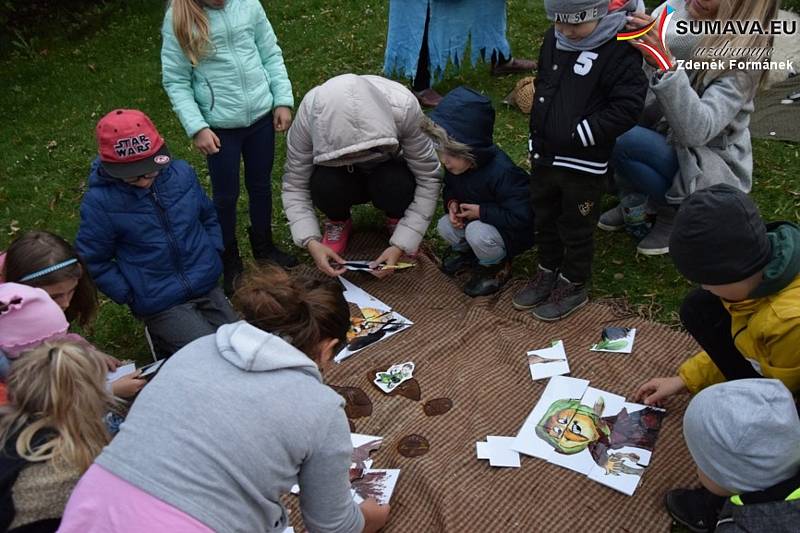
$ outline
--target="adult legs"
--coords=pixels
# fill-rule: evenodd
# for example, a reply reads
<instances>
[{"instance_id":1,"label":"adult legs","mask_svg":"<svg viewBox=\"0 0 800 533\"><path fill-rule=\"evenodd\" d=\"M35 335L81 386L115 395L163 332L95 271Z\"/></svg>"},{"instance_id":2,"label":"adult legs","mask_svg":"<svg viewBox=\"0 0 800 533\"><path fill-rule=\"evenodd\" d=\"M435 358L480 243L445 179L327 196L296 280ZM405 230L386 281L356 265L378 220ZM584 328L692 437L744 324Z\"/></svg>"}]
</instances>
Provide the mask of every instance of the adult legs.
<instances>
[{"instance_id":1,"label":"adult legs","mask_svg":"<svg viewBox=\"0 0 800 533\"><path fill-rule=\"evenodd\" d=\"M389 219L401 219L404 215L406 210L413 200L416 187L416 179L404 161L392 159L378 165L366 173L365 183L369 199L375 207L384 212Z\"/></svg>"},{"instance_id":2,"label":"adult legs","mask_svg":"<svg viewBox=\"0 0 800 533\"><path fill-rule=\"evenodd\" d=\"M685 297L680 310L681 321L688 331L706 352L727 380L731 380L761 377L735 345L733 333L731 329L731 317L722 304L720 298L703 289L695 289Z\"/></svg>"},{"instance_id":3,"label":"adult legs","mask_svg":"<svg viewBox=\"0 0 800 533\"><path fill-rule=\"evenodd\" d=\"M342 221L350 219L351 206L368 202L370 197L364 187L364 181L360 174L348 169L353 167L336 167L316 166L311 176L310 185L312 204L319 209L332 221Z\"/></svg>"},{"instance_id":4,"label":"adult legs","mask_svg":"<svg viewBox=\"0 0 800 533\"><path fill-rule=\"evenodd\" d=\"M679 168L676 151L667 141L665 136L655 131L640 126L636 126L619 137L612 155L612 164L618 178L621 193L636 191L648 195L654 202L665 204L665 194L672 184L675 175Z\"/></svg>"}]
</instances>

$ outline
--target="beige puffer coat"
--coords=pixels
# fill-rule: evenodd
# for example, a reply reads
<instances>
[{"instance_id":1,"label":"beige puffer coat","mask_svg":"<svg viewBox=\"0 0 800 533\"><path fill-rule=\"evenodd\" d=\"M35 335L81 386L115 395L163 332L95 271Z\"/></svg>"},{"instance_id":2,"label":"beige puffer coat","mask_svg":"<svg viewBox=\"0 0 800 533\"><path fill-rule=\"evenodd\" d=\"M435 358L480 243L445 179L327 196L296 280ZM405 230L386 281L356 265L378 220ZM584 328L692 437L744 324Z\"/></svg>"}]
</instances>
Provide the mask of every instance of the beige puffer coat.
<instances>
[{"instance_id":1,"label":"beige puffer coat","mask_svg":"<svg viewBox=\"0 0 800 533\"><path fill-rule=\"evenodd\" d=\"M391 244L407 252L413 252L417 250L432 219L438 201L441 184L440 165L432 143L421 131L420 124L423 115L415 96L399 83L378 76L345 74L333 78L309 91L302 100L287 136L287 154L282 186L282 201L295 244L304 247L312 238L321 238L319 223L311 200L310 179L315 165L334 165L342 157L373 148L380 148L386 152L399 154L416 178L415 195L390 240Z\"/></svg>"}]
</instances>

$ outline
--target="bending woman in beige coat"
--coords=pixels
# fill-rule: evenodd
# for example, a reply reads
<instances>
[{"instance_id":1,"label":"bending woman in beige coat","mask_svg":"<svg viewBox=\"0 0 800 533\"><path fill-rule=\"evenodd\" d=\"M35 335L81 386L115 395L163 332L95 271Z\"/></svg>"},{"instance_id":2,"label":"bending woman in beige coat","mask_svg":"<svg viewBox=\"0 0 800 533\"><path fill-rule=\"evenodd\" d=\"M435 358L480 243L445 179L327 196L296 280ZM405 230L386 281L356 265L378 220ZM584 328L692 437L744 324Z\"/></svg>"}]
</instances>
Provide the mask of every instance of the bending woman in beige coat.
<instances>
[{"instance_id":1,"label":"bending woman in beige coat","mask_svg":"<svg viewBox=\"0 0 800 533\"><path fill-rule=\"evenodd\" d=\"M333 78L309 91L298 108L294 122L287 136L287 156L282 185L282 200L294 242L307 249L322 272L334 276L344 272L342 257L352 228L350 210L353 205L371 203L386 214L386 222L390 235L389 245L372 263L394 265L403 254L415 254L432 219L437 203L441 184L440 165L431 141L421 132L420 125L423 115L414 94L400 84L380 77L346 74ZM315 208L321 210L327 217L322 235ZM381 276L392 272L387 270L375 274Z\"/></svg>"}]
</instances>

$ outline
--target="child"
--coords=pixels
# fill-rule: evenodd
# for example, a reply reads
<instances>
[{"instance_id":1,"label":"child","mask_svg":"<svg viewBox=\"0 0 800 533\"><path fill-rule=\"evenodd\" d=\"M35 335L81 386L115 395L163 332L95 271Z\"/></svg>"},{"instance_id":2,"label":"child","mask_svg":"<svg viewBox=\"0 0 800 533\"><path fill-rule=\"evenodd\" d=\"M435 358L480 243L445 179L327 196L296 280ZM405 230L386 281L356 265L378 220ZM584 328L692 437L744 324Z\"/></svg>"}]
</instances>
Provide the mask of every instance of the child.
<instances>
[{"instance_id":1,"label":"child","mask_svg":"<svg viewBox=\"0 0 800 533\"><path fill-rule=\"evenodd\" d=\"M670 490L665 499L667 510L674 520L694 532L715 531L719 533L753 531L787 532L796 531L800 514L800 421L792 394L780 381L771 379L744 379L707 387L693 398L686 411L683 424L684 439L697 467L697 474L703 488Z\"/></svg>"},{"instance_id":2,"label":"child","mask_svg":"<svg viewBox=\"0 0 800 533\"><path fill-rule=\"evenodd\" d=\"M79 335L67 333L69 325L63 312L55 302L41 289L15 283L1 283L0 288L0 386L5 383L10 367L10 363L46 341L65 340L78 344L104 361L110 358L96 349ZM147 382L138 378L138 374L133 372L111 383L108 391L119 397L129 399L135 396ZM113 370L120 364L115 358L112 365L106 362L107 370ZM0 396L0 405L6 404L5 400Z\"/></svg>"},{"instance_id":3,"label":"child","mask_svg":"<svg viewBox=\"0 0 800 533\"><path fill-rule=\"evenodd\" d=\"M88 189L81 204L81 221L76 242L76 247L101 291L120 304L127 304L135 316L145 322L158 354L167 357L196 338L212 333L221 325L237 320L237 316L217 284L221 269L222 239L214 208L198 182L196 174L185 161L172 161L164 141L149 118L142 111L117 109L99 120L96 131L100 157L92 163Z\"/></svg>"},{"instance_id":4,"label":"child","mask_svg":"<svg viewBox=\"0 0 800 533\"><path fill-rule=\"evenodd\" d=\"M678 271L690 281L702 284L685 298L680 311L681 321L703 350L682 364L677 376L652 379L639 388L637 396L647 404L657 404L676 393L687 392L694 394L713 384L737 379L764 377L778 379L793 393L800 392L800 242L800 228L795 224L784 222L765 225L753 201L744 193L729 185L719 184L694 193L685 201L678 212L670 241L670 253Z\"/></svg>"},{"instance_id":5,"label":"child","mask_svg":"<svg viewBox=\"0 0 800 533\"><path fill-rule=\"evenodd\" d=\"M588 302L587 283L591 275L594 229L608 170L608 162L617 137L635 125L643 108L647 85L639 52L627 43L615 39L626 22L626 9L607 14L609 0L544 0L548 19L555 21L555 26L547 31L540 53L538 76L535 85L536 96L531 116L529 149L532 165L531 189L539 262L537 275L513 300L514 307L520 310L532 310L533 316L544 321L555 321L567 316ZM631 0L626 8L635 9L638 2Z\"/></svg>"},{"instance_id":6,"label":"child","mask_svg":"<svg viewBox=\"0 0 800 533\"><path fill-rule=\"evenodd\" d=\"M61 237L46 231L29 231L15 239L4 254L0 255L0 281L20 283L45 290L64 312L68 320L85 328L91 323L97 312L97 291L87 268L72 246Z\"/></svg>"},{"instance_id":7,"label":"child","mask_svg":"<svg viewBox=\"0 0 800 533\"><path fill-rule=\"evenodd\" d=\"M0 440L2 447L0 454L0 530L9 532L56 531L67 501L75 484L109 440L102 418L112 401L105 389L105 366L102 360L76 344L66 342L46 343L14 362L7 384L12 403L0 413Z\"/></svg>"},{"instance_id":8,"label":"child","mask_svg":"<svg viewBox=\"0 0 800 533\"><path fill-rule=\"evenodd\" d=\"M444 203L447 214L439 220L437 228L439 235L451 245L455 254L443 262L443 271L451 276L468 267L475 267L472 279L464 286L464 293L473 297L496 293L511 276L511 258L531 247L533 243L533 214L530 209L528 174L514 164L508 156L493 143L494 110L489 99L466 87L459 87L447 94L428 119L423 119L423 131L433 140L446 171L444 179Z\"/></svg>"},{"instance_id":9,"label":"child","mask_svg":"<svg viewBox=\"0 0 800 533\"><path fill-rule=\"evenodd\" d=\"M342 398L324 384L321 370L330 365L349 329L350 313L338 281L291 277L276 266L266 271L250 273L234 297L246 320L220 327L215 336L202 338L174 356L137 399L119 433L84 476L72 496L65 512L61 533L168 531L213 531L282 532L289 524L282 498L295 483L301 487L300 508L308 531L375 532L386 523L390 509L369 499L359 505L353 501L349 476L353 450ZM215 399L208 403L200 392L213 390Z\"/></svg>"},{"instance_id":10,"label":"child","mask_svg":"<svg viewBox=\"0 0 800 533\"><path fill-rule=\"evenodd\" d=\"M200 152L206 155L211 179L214 203L222 230L225 252L223 257L226 294L232 294L235 278L243 271L236 238L236 212L239 189L240 158L244 158L245 182L248 191L250 222L249 235L254 258L260 262L273 262L285 267L297 266L297 260L277 248L273 243L271 224L272 212L271 187L275 131L285 132L291 124L293 101L292 88L275 35L260 2L256 0L172 0L165 16L162 29L163 43L161 52L163 85L184 128Z\"/></svg>"}]
</instances>

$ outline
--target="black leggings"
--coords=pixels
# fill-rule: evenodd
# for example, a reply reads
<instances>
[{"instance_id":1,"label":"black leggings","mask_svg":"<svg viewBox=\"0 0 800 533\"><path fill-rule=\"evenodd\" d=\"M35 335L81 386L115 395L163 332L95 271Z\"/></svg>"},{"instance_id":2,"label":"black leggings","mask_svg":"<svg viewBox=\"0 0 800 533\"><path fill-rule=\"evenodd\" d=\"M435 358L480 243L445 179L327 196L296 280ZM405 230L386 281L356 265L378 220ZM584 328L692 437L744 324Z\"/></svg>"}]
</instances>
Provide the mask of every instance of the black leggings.
<instances>
[{"instance_id":1,"label":"black leggings","mask_svg":"<svg viewBox=\"0 0 800 533\"><path fill-rule=\"evenodd\" d=\"M734 339L741 331L732 334L731 316L722 304L720 298L703 289L695 289L686 296L680 310L680 315L682 322L688 331L706 352L728 381L732 380L764 377L759 375L750 363L734 344Z\"/></svg>"},{"instance_id":2,"label":"black leggings","mask_svg":"<svg viewBox=\"0 0 800 533\"><path fill-rule=\"evenodd\" d=\"M330 220L342 221L350 218L350 210L353 205L371 203L390 218L401 219L414 198L416 183L414 176L402 160L391 160L368 169L362 169L357 166L336 167L316 166L311 176L310 184L312 203L324 213Z\"/></svg>"}]
</instances>

